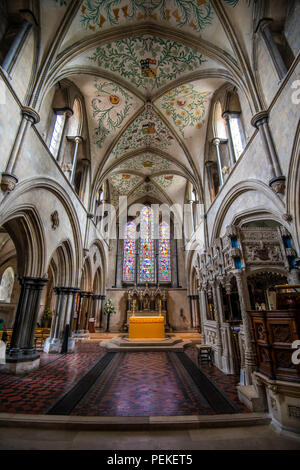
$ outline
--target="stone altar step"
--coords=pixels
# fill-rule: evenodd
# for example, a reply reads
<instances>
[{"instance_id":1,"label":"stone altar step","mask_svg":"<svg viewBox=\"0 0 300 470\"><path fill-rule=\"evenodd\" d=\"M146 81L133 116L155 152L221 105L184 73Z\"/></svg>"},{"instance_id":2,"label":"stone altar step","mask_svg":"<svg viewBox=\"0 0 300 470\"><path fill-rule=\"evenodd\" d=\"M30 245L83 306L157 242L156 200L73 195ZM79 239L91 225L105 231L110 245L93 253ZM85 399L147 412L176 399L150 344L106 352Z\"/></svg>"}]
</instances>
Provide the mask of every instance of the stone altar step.
<instances>
[{"instance_id":1,"label":"stone altar step","mask_svg":"<svg viewBox=\"0 0 300 470\"><path fill-rule=\"evenodd\" d=\"M146 339L132 340L122 337L114 338L108 341L101 341L100 346L112 352L118 352L123 351L127 352L134 351L170 351L170 350L179 352L192 343L191 341L184 341L180 338L177 337L173 338L167 338L160 340L148 338Z\"/></svg>"}]
</instances>

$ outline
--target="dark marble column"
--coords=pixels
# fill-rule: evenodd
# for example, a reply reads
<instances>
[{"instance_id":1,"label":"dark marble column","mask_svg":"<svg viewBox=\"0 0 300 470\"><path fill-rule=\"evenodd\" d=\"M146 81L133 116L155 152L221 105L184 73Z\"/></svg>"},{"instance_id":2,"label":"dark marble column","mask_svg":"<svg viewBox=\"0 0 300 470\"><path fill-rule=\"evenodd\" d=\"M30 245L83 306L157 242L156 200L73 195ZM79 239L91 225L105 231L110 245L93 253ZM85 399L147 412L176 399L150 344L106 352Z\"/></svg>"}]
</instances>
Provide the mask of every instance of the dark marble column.
<instances>
[{"instance_id":1,"label":"dark marble column","mask_svg":"<svg viewBox=\"0 0 300 470\"><path fill-rule=\"evenodd\" d=\"M36 359L40 356L34 352L34 338L42 291L48 280L44 278L24 277L20 277L19 280L21 287L21 291L18 304L11 342L11 346L8 352L7 362L28 362Z\"/></svg>"},{"instance_id":2,"label":"dark marble column","mask_svg":"<svg viewBox=\"0 0 300 470\"><path fill-rule=\"evenodd\" d=\"M100 320L99 327L100 328L102 327L103 313L104 306L104 302L106 298L106 296L107 295L103 294L101 296L100 316Z\"/></svg>"},{"instance_id":3,"label":"dark marble column","mask_svg":"<svg viewBox=\"0 0 300 470\"><path fill-rule=\"evenodd\" d=\"M76 325L75 330L78 331L80 326L81 318L81 309L83 301L83 292L81 291L78 292L79 297L77 309L77 314Z\"/></svg>"},{"instance_id":4,"label":"dark marble column","mask_svg":"<svg viewBox=\"0 0 300 470\"><path fill-rule=\"evenodd\" d=\"M72 299L72 303L70 317L70 326L69 335L71 338L72 334L73 326L74 316L76 304L77 296L80 291L79 288L71 288Z\"/></svg>"}]
</instances>

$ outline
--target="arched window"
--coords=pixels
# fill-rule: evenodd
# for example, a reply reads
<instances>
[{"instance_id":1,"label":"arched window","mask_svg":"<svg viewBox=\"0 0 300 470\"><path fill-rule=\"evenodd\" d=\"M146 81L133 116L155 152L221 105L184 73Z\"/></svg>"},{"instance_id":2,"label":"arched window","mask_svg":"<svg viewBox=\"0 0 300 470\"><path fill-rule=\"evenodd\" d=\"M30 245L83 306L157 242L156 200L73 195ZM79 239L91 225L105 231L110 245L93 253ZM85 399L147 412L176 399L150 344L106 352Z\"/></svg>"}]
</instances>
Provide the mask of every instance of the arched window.
<instances>
[{"instance_id":1,"label":"arched window","mask_svg":"<svg viewBox=\"0 0 300 470\"><path fill-rule=\"evenodd\" d=\"M8 303L10 303L14 284L14 271L12 267L8 267L4 272L2 276L0 287L0 301Z\"/></svg>"},{"instance_id":2,"label":"arched window","mask_svg":"<svg viewBox=\"0 0 300 470\"><path fill-rule=\"evenodd\" d=\"M69 120L68 131L68 135L74 137L79 136L81 135L82 119L81 105L79 100L77 97L74 101L73 108L73 114L71 118Z\"/></svg>"},{"instance_id":3,"label":"arched window","mask_svg":"<svg viewBox=\"0 0 300 470\"><path fill-rule=\"evenodd\" d=\"M153 229L153 216L152 209L146 205L141 211L140 234L140 240L139 259L140 263L139 270L139 278L140 282L155 282L155 275L154 252Z\"/></svg>"},{"instance_id":4,"label":"arched window","mask_svg":"<svg viewBox=\"0 0 300 470\"><path fill-rule=\"evenodd\" d=\"M134 222L128 222L125 229L126 233L125 234L124 244L123 267L123 282L135 282L136 270L136 227Z\"/></svg>"},{"instance_id":5,"label":"arched window","mask_svg":"<svg viewBox=\"0 0 300 470\"><path fill-rule=\"evenodd\" d=\"M229 119L229 123L231 131L232 140L236 161L239 158L243 151L245 146L245 142L243 130L241 123L240 114L231 114L230 118Z\"/></svg>"},{"instance_id":6,"label":"arched window","mask_svg":"<svg viewBox=\"0 0 300 470\"><path fill-rule=\"evenodd\" d=\"M55 158L57 158L62 138L63 134L64 127L65 121L65 114L56 114L56 117L50 142L49 149Z\"/></svg>"},{"instance_id":7,"label":"arched window","mask_svg":"<svg viewBox=\"0 0 300 470\"><path fill-rule=\"evenodd\" d=\"M221 104L219 101L215 104L214 115L214 137L220 139L227 140L226 125L224 120L222 116L222 109Z\"/></svg>"},{"instance_id":8,"label":"arched window","mask_svg":"<svg viewBox=\"0 0 300 470\"><path fill-rule=\"evenodd\" d=\"M170 250L170 227L166 222L162 222L160 225L159 251L158 256L158 269L159 273L158 274L159 282L171 282L171 273Z\"/></svg>"},{"instance_id":9,"label":"arched window","mask_svg":"<svg viewBox=\"0 0 300 470\"><path fill-rule=\"evenodd\" d=\"M134 222L128 222L125 229L125 234L123 256L123 282L143 284L148 283L171 283L171 255L170 232L170 227L168 223L162 221L159 227L159 240L154 240L153 212L150 206L146 206L141 210L140 221L140 229L138 242L136 242L137 236L136 226Z\"/></svg>"}]
</instances>

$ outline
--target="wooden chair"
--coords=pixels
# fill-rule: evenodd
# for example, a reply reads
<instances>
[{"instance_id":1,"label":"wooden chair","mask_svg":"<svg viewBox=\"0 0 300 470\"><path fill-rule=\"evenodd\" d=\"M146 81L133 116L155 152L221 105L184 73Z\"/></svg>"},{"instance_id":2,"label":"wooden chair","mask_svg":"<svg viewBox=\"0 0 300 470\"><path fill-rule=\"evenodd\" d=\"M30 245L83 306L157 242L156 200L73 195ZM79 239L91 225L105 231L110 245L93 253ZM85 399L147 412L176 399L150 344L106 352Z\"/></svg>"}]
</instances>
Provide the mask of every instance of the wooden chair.
<instances>
[{"instance_id":1,"label":"wooden chair","mask_svg":"<svg viewBox=\"0 0 300 470\"><path fill-rule=\"evenodd\" d=\"M210 345L198 344L196 346L198 354L198 363L199 367L201 364L208 364L213 365L212 352L212 348Z\"/></svg>"},{"instance_id":2,"label":"wooden chair","mask_svg":"<svg viewBox=\"0 0 300 470\"><path fill-rule=\"evenodd\" d=\"M35 336L34 341L35 349L41 349L43 345L43 329L41 328L37 328L35 331Z\"/></svg>"}]
</instances>

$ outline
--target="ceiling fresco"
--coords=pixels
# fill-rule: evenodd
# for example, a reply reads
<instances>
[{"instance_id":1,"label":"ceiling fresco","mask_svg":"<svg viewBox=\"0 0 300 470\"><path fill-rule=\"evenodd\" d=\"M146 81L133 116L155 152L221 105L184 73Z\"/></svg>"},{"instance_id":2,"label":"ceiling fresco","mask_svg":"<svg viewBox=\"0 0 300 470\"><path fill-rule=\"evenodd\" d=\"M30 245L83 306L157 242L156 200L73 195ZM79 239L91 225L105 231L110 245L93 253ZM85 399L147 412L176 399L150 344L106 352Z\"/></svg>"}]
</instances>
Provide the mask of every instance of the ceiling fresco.
<instances>
[{"instance_id":1,"label":"ceiling fresco","mask_svg":"<svg viewBox=\"0 0 300 470\"><path fill-rule=\"evenodd\" d=\"M117 143L112 152L112 156L116 159L128 152L139 148L152 147L164 150L168 149L172 146L178 149L179 146L175 144L176 142L175 138L170 130L163 122L153 110L152 105L146 105L145 109L126 130Z\"/></svg>"},{"instance_id":2,"label":"ceiling fresco","mask_svg":"<svg viewBox=\"0 0 300 470\"><path fill-rule=\"evenodd\" d=\"M58 48L58 72L70 77L83 94L87 112L91 153L91 178L105 174L108 180L112 200L117 206L119 195L127 195L131 202L145 195L155 197L161 201L184 202L187 177L192 181L201 180L204 166L204 154L210 104L214 93L226 82L225 73L233 73L220 56L238 64L238 57L210 0L83 0L71 21ZM252 18L247 12L252 0L220 0L220 4L224 5L229 20L235 19L235 33L239 33L238 17L249 17L246 34L251 34ZM71 5L71 0L45 0L40 3L43 11L43 21L48 21L45 13L48 9L50 22L60 22Z\"/></svg>"},{"instance_id":3,"label":"ceiling fresco","mask_svg":"<svg viewBox=\"0 0 300 470\"><path fill-rule=\"evenodd\" d=\"M185 137L185 133L191 128L200 129L204 123L205 113L205 104L212 94L212 93L204 91L200 91L198 87L194 84L191 83L182 85L168 92L159 99L157 103L158 108L162 110L163 114L171 121L174 127L178 130L182 137Z\"/></svg>"},{"instance_id":4,"label":"ceiling fresco","mask_svg":"<svg viewBox=\"0 0 300 470\"><path fill-rule=\"evenodd\" d=\"M136 171L143 174L143 175L148 176L158 172L177 168L178 167L170 162L170 161L153 154L149 153L144 153L135 157L131 158L121 163L114 170L120 170L124 169Z\"/></svg>"},{"instance_id":5,"label":"ceiling fresco","mask_svg":"<svg viewBox=\"0 0 300 470\"><path fill-rule=\"evenodd\" d=\"M178 27L182 27L186 26L195 31L200 32L207 26L211 24L214 14L213 9L209 0L130 0L87 0L82 4L80 24L85 28L93 31L106 25L121 25L125 22L132 21L161 21L167 24L174 25ZM239 2L239 0L223 0L223 2L235 7Z\"/></svg>"},{"instance_id":6,"label":"ceiling fresco","mask_svg":"<svg viewBox=\"0 0 300 470\"><path fill-rule=\"evenodd\" d=\"M121 174L114 174L109 177L109 179L112 185L117 191L119 195L127 195L138 183L142 182L142 178L139 176L134 175L125 173Z\"/></svg>"},{"instance_id":7,"label":"ceiling fresco","mask_svg":"<svg viewBox=\"0 0 300 470\"><path fill-rule=\"evenodd\" d=\"M207 61L196 49L192 49L177 42L149 35L142 35L144 36L131 37L119 40L112 43L105 44L98 47L95 51L89 58L91 62L96 64L103 69L115 73L149 95L156 90L187 73L197 70Z\"/></svg>"},{"instance_id":8,"label":"ceiling fresco","mask_svg":"<svg viewBox=\"0 0 300 470\"><path fill-rule=\"evenodd\" d=\"M101 148L104 141L109 134L118 130L119 130L125 118L128 114L133 105L133 97L118 85L111 82L104 81L95 81L95 98L92 99L91 104L94 119L97 121L97 126L94 131L94 143Z\"/></svg>"}]
</instances>

